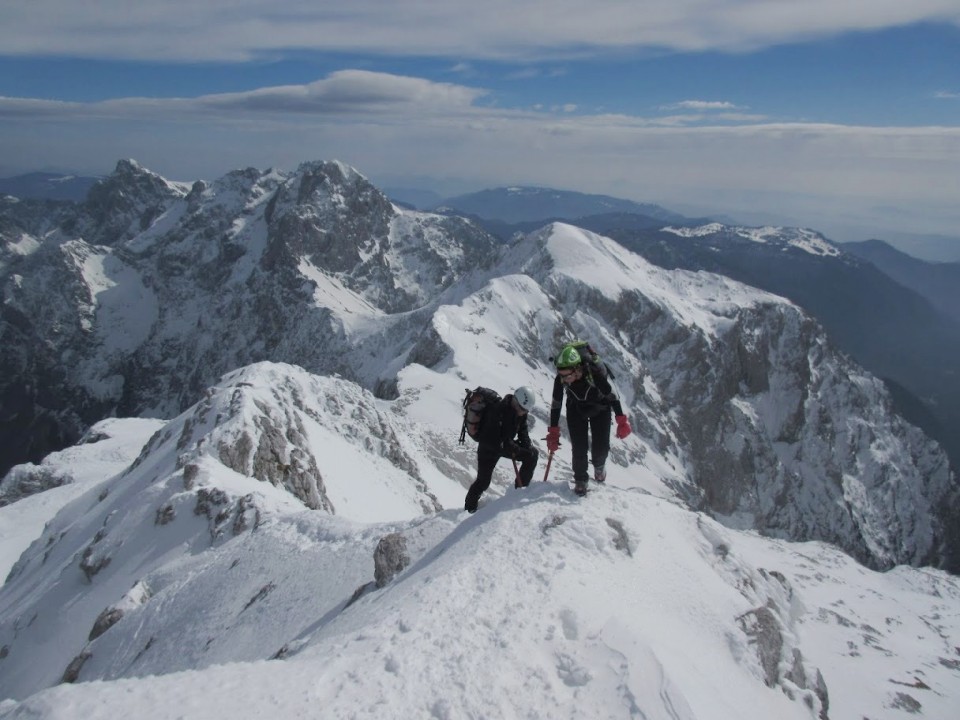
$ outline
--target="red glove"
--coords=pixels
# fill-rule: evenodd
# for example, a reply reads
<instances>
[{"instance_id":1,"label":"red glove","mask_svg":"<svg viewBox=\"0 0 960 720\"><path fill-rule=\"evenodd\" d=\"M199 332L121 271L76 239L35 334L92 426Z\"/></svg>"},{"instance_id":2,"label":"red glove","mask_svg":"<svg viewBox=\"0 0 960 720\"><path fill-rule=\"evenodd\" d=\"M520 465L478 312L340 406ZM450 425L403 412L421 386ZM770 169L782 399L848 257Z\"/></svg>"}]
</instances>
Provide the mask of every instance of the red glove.
<instances>
[{"instance_id":1,"label":"red glove","mask_svg":"<svg viewBox=\"0 0 960 720\"><path fill-rule=\"evenodd\" d=\"M558 426L550 426L547 430L546 441L547 447L550 452L554 452L559 448L560 442L560 430Z\"/></svg>"},{"instance_id":2,"label":"red glove","mask_svg":"<svg viewBox=\"0 0 960 720\"><path fill-rule=\"evenodd\" d=\"M625 415L617 415L615 418L617 427L616 430L616 435L618 439L623 439L630 435L632 431L631 427Z\"/></svg>"}]
</instances>

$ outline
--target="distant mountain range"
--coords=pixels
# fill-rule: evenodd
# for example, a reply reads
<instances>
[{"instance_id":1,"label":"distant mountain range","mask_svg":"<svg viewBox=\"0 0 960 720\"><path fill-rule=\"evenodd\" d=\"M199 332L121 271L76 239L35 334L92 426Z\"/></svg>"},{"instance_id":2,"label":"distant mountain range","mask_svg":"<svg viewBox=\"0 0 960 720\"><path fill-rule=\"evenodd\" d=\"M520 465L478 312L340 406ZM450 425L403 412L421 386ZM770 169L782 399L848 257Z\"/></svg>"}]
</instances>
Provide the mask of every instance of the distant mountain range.
<instances>
[{"instance_id":1,"label":"distant mountain range","mask_svg":"<svg viewBox=\"0 0 960 720\"><path fill-rule=\"evenodd\" d=\"M960 235L950 235L923 233L909 233L894 231L884 233L882 242L894 246L909 256L933 263L943 263L960 262Z\"/></svg>"},{"instance_id":2,"label":"distant mountain range","mask_svg":"<svg viewBox=\"0 0 960 720\"><path fill-rule=\"evenodd\" d=\"M960 323L960 262L930 262L918 259L895 248L879 239L856 243L846 243L840 246L848 253L867 260L899 283L921 295L930 301L932 305L945 315Z\"/></svg>"},{"instance_id":3,"label":"distant mountain range","mask_svg":"<svg viewBox=\"0 0 960 720\"><path fill-rule=\"evenodd\" d=\"M97 177L88 177L39 172L35 172L7 178L0 178L0 196L8 195L23 199L40 199L79 202L84 200L90 190L101 178Z\"/></svg>"},{"instance_id":4,"label":"distant mountain range","mask_svg":"<svg viewBox=\"0 0 960 720\"><path fill-rule=\"evenodd\" d=\"M418 205L419 209L453 213L508 223L538 222L542 225L545 219L570 220L585 216L606 213L630 214L649 217L661 222L673 223L688 221L685 217L655 204L640 203L604 195L583 193L531 186L511 186L484 190L444 199L427 206Z\"/></svg>"}]
</instances>

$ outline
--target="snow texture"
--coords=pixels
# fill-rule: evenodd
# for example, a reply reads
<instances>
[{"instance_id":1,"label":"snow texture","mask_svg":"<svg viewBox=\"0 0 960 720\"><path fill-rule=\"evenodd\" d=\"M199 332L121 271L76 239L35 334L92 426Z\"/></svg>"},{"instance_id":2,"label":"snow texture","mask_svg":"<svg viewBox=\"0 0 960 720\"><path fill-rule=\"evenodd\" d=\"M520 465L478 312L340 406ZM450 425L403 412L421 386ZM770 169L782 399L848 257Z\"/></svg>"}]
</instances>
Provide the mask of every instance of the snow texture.
<instances>
[{"instance_id":1,"label":"snow texture","mask_svg":"<svg viewBox=\"0 0 960 720\"><path fill-rule=\"evenodd\" d=\"M360 522L306 509L287 492L240 475L207 457L196 474L192 493L184 488L184 469L170 471L176 452L176 420L150 443L133 468L105 482L87 481L87 492L62 509L18 565L2 593L4 668L0 717L88 718L323 717L392 718L694 718L951 717L960 687L960 582L941 571L901 567L885 574L868 570L829 545L772 540L726 527L668 497L650 495L629 469L613 467L606 486L579 500L564 482L539 482L487 498L475 516L454 508L393 522ZM218 536L218 513L197 513L196 502L203 489L219 509L250 496L259 517L237 533L235 515ZM375 550L384 538L401 539L407 562L380 586L375 582ZM290 373L290 382L304 379L296 369L265 366L244 371L242 381L267 387ZM91 556L77 552L90 533L102 535ZM154 510L169 505L175 510L168 520ZM93 556L101 569L85 578ZM3 520L12 522L12 506L0 510Z\"/></svg>"}]
</instances>

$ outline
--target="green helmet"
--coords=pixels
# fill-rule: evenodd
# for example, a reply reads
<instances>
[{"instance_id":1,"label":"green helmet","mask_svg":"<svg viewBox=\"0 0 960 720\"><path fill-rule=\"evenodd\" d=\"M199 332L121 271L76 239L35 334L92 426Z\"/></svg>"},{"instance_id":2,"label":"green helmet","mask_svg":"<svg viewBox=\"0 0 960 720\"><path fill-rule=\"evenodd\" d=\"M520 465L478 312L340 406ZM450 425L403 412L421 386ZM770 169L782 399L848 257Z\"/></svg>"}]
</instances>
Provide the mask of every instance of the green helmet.
<instances>
[{"instance_id":1,"label":"green helmet","mask_svg":"<svg viewBox=\"0 0 960 720\"><path fill-rule=\"evenodd\" d=\"M564 369L576 367L581 364L582 360L581 356L575 347L568 344L560 353L555 360L556 369Z\"/></svg>"}]
</instances>

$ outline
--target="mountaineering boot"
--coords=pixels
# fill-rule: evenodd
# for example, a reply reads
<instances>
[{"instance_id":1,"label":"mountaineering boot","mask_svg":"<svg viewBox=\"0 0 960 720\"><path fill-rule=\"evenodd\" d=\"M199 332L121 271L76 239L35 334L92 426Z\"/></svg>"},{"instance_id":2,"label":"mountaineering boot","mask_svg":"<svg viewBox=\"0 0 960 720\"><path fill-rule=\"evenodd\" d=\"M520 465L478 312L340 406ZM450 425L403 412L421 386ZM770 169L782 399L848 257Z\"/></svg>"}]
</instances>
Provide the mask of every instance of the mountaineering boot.
<instances>
[{"instance_id":1,"label":"mountaineering boot","mask_svg":"<svg viewBox=\"0 0 960 720\"><path fill-rule=\"evenodd\" d=\"M471 495L469 491L465 499L464 509L469 513L472 514L476 512L478 508L479 497Z\"/></svg>"},{"instance_id":2,"label":"mountaineering boot","mask_svg":"<svg viewBox=\"0 0 960 720\"><path fill-rule=\"evenodd\" d=\"M606 475L605 466L596 466L594 472L594 481L597 483L604 483L606 479Z\"/></svg>"},{"instance_id":3,"label":"mountaineering boot","mask_svg":"<svg viewBox=\"0 0 960 720\"><path fill-rule=\"evenodd\" d=\"M576 480L574 487L574 491L576 495L581 496L585 496L587 493L587 481L583 480Z\"/></svg>"}]
</instances>

